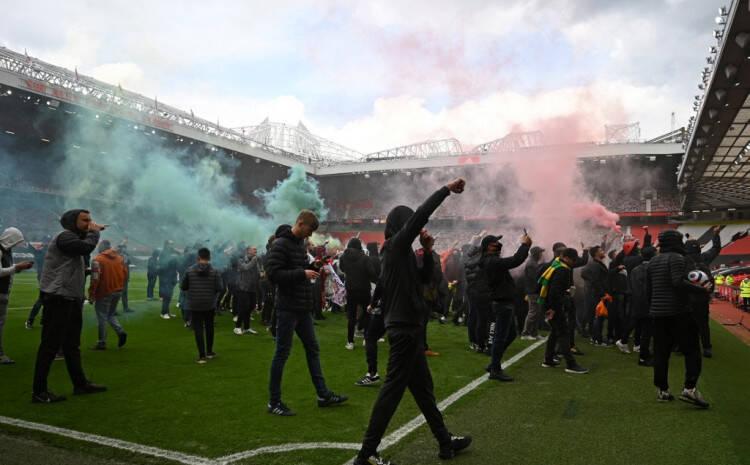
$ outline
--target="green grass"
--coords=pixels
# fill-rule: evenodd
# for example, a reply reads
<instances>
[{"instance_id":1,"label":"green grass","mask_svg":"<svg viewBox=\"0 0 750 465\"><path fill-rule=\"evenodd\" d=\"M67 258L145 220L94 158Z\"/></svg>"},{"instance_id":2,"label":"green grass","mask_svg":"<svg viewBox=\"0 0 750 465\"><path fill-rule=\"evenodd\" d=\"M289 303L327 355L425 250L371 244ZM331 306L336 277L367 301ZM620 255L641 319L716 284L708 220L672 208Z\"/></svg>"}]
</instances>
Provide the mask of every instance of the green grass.
<instances>
[{"instance_id":1,"label":"green grass","mask_svg":"<svg viewBox=\"0 0 750 465\"><path fill-rule=\"evenodd\" d=\"M63 362L55 362L49 380L51 391L68 396L68 401L51 405L29 404L33 366L41 329L25 330L22 325L36 296L36 281L30 272L16 277L4 337L5 351L17 361L16 366L0 366L0 415L73 429L210 458L275 444L322 441L361 442L378 389L352 386L365 372L364 350L359 339L353 353L344 349L346 327L343 315L331 315L317 327L323 370L330 389L349 395L351 400L339 408L318 409L301 345L297 339L284 373L283 400L298 412L297 417L283 418L266 414L268 374L274 343L266 332L253 336L234 336L229 314L217 318L216 359L201 367L194 362L197 355L191 332L182 327L181 320L159 320L159 302L145 302L145 276L134 273L129 294L137 313L122 315L121 322L129 334L127 346L118 351L114 334L110 329L108 351L94 352L85 348L96 342L96 320L92 306L85 307L82 340L83 365L92 381L109 386L107 393L75 398ZM684 403L658 404L651 383L651 371L637 366L634 356L625 356L612 349L594 349L583 343L588 353L579 361L593 370L589 376L573 376L539 367L540 348L509 370L518 380L510 384L485 383L446 411L446 421L453 432L474 434L476 443L456 463L723 463L750 463L749 408L746 395L750 380L750 349L717 325L713 327L715 359L706 360L699 387L713 406L707 411L696 411ZM0 425L0 463L45 463L10 451L20 441L30 441L62 463L169 463L68 439ZM482 374L487 358L467 351L465 327L429 325L429 341L443 355L430 360L437 398L442 399ZM437 463L436 445L424 425L386 453L400 463ZM353 451L321 450L265 455L246 460L242 464L341 464L353 455ZM419 410L407 393L391 423L389 433L417 415ZM671 373L673 391L681 386L682 360L674 358ZM380 344L381 373L385 368L388 344ZM529 344L518 340L509 349L509 357Z\"/></svg>"}]
</instances>

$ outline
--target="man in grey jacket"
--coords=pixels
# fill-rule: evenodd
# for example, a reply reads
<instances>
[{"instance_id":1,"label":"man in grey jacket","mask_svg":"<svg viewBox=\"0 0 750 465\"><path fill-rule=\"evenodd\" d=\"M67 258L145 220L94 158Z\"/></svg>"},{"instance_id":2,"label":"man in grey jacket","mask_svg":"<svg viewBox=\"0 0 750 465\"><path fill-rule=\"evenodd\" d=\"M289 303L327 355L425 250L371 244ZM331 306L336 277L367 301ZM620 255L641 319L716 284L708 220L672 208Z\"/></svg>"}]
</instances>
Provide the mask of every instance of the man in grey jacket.
<instances>
[{"instance_id":1,"label":"man in grey jacket","mask_svg":"<svg viewBox=\"0 0 750 465\"><path fill-rule=\"evenodd\" d=\"M238 263L238 274L236 294L238 311L238 314L234 333L238 335L247 334L257 334L256 331L250 328L250 317L253 310L257 307L258 299L260 295L260 276L259 265L257 255L257 248L250 245L247 249L246 256L240 259Z\"/></svg>"},{"instance_id":2,"label":"man in grey jacket","mask_svg":"<svg viewBox=\"0 0 750 465\"><path fill-rule=\"evenodd\" d=\"M56 395L48 391L47 378L57 350L62 346L68 372L74 386L74 395L95 393L105 391L106 387L93 384L86 379L81 363L80 346L80 338L82 326L82 313L85 290L86 263L91 252L95 250L100 234L107 226L94 223L88 210L76 209L65 212L62 216L60 222L64 229L53 237L46 254L44 267L40 283L40 297L43 303L43 328L41 340L37 355L33 385L32 403L50 403L65 400L65 397Z\"/></svg>"},{"instance_id":3,"label":"man in grey jacket","mask_svg":"<svg viewBox=\"0 0 750 465\"><path fill-rule=\"evenodd\" d=\"M14 364L15 362L5 354L2 342L2 335L4 326L6 321L10 291L13 283L13 275L33 266L33 262L26 261L13 265L12 248L22 243L24 239L21 231L13 227L9 227L0 234L0 342L0 364L5 365Z\"/></svg>"}]
</instances>

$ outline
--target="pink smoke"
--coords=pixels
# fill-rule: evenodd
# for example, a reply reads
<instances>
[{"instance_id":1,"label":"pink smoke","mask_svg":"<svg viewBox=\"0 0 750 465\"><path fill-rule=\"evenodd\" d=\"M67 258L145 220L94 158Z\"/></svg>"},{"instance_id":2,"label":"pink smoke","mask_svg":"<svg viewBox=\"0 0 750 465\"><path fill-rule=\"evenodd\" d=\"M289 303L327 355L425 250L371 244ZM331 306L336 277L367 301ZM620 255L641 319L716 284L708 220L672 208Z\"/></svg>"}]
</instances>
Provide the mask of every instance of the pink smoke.
<instances>
[{"instance_id":1,"label":"pink smoke","mask_svg":"<svg viewBox=\"0 0 750 465\"><path fill-rule=\"evenodd\" d=\"M582 221L586 220L603 227L608 228L618 233L621 233L621 226L616 223L619 221L619 215L606 209L603 205L589 201L582 203L575 203L572 205L577 220Z\"/></svg>"}]
</instances>

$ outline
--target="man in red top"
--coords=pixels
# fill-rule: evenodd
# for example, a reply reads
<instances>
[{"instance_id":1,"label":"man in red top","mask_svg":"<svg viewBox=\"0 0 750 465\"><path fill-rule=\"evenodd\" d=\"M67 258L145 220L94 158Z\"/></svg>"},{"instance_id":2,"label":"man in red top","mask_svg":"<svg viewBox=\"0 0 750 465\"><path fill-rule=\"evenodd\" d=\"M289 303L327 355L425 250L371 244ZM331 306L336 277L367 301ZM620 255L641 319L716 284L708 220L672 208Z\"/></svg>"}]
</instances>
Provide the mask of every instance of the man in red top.
<instances>
[{"instance_id":1,"label":"man in red top","mask_svg":"<svg viewBox=\"0 0 750 465\"><path fill-rule=\"evenodd\" d=\"M106 350L107 323L109 323L118 336L118 347L122 347L126 341L127 335L115 315L116 309L121 296L127 277L127 269L123 259L111 245L108 240L101 240L99 247L100 253L92 260L91 269L91 278L89 290L89 300L94 303L98 321L98 343L90 347L91 350Z\"/></svg>"}]
</instances>

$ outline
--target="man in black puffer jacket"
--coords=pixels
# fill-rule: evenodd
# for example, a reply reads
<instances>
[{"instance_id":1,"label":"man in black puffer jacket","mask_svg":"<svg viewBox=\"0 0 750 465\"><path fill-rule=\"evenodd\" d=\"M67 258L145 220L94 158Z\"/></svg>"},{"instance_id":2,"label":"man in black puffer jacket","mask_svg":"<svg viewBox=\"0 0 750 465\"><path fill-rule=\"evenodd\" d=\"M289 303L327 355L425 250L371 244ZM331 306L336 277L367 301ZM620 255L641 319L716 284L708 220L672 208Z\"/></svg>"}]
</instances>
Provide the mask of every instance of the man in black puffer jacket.
<instances>
[{"instance_id":1,"label":"man in black puffer jacket","mask_svg":"<svg viewBox=\"0 0 750 465\"><path fill-rule=\"evenodd\" d=\"M194 330L199 356L197 363L202 364L206 363L207 358L213 358L217 355L213 352L214 330L214 316L216 307L217 295L223 291L224 287L219 273L210 263L211 255L208 248L200 248L197 253L197 262L188 267L185 271L182 279L180 289L186 293L191 320L191 326ZM205 346L204 343L204 330L205 332Z\"/></svg>"},{"instance_id":2,"label":"man in black puffer jacket","mask_svg":"<svg viewBox=\"0 0 750 465\"><path fill-rule=\"evenodd\" d=\"M643 258L642 263L635 267L631 272L629 276L631 286L631 308L634 321L635 330L634 343L639 353L639 357L638 364L642 366L653 366L650 350L650 346L652 331L652 322L649 312L649 304L646 293L647 285L647 272L650 261L656 253L656 249L652 246L647 246L642 249L641 254Z\"/></svg>"},{"instance_id":3,"label":"man in black puffer jacket","mask_svg":"<svg viewBox=\"0 0 750 465\"><path fill-rule=\"evenodd\" d=\"M340 259L339 265L346 278L345 285L347 301L346 308L348 321L347 342L346 348L352 351L354 347L354 335L356 323L361 319L368 320L367 308L370 303L371 291L371 283L376 282L378 277L373 266L372 262L362 249L361 242L358 237L350 239L345 250ZM366 331L368 321L363 321L362 327Z\"/></svg>"},{"instance_id":4,"label":"man in black puffer jacket","mask_svg":"<svg viewBox=\"0 0 750 465\"><path fill-rule=\"evenodd\" d=\"M608 270L603 261L606 256L603 248L597 245L590 248L590 254L593 259L582 271L581 276L584 281L584 299L585 313L583 325L590 333L591 337L591 342L595 345L606 345L602 339L602 331L603 317L596 317L595 312L597 306L608 290Z\"/></svg>"},{"instance_id":5,"label":"man in black puffer jacket","mask_svg":"<svg viewBox=\"0 0 750 465\"><path fill-rule=\"evenodd\" d=\"M397 206L388 214L385 232L386 241L383 247L382 275L379 284L383 286L383 310L390 348L386 379L378 395L362 445L354 464L361 465L376 463L386 465L390 463L379 458L377 448L407 386L440 445L439 458L449 459L470 444L471 437L453 437L445 426L442 415L436 406L431 375L424 352L423 327L427 319L427 311L423 298L423 284L429 280L433 266L440 266L433 261L431 253L424 254L422 270L418 269L416 256L411 244L418 235L424 248L431 252L432 236L423 228L431 215L451 192L462 193L465 183L463 179L456 179L430 196L415 212L406 206Z\"/></svg>"},{"instance_id":6,"label":"man in black puffer jacket","mask_svg":"<svg viewBox=\"0 0 750 465\"><path fill-rule=\"evenodd\" d=\"M317 229L319 224L317 216L310 210L302 210L293 226L284 225L277 228L276 237L267 256L266 271L270 282L277 286L276 311L276 349L271 363L269 384L270 398L267 411L275 415L288 416L297 414L281 401L281 383L284 365L290 354L293 336L296 331L306 351L308 367L317 393L319 407L326 407L344 402L349 398L328 390L323 375L319 357L319 348L312 319L313 299L311 280L319 278L318 270L323 264L319 262L309 263L304 241Z\"/></svg>"},{"instance_id":7,"label":"man in black puffer jacket","mask_svg":"<svg viewBox=\"0 0 750 465\"><path fill-rule=\"evenodd\" d=\"M492 315L495 323L495 328L491 350L492 358L489 366L490 378L502 381L513 381L513 378L502 371L501 360L505 350L516 337L516 332L513 318L515 289L515 283L509 271L519 266L526 260L532 241L528 235L524 234L519 247L512 257L500 257L502 245L499 241L500 237L489 235L483 238L481 243L482 253L481 267L490 289Z\"/></svg>"},{"instance_id":8,"label":"man in black puffer jacket","mask_svg":"<svg viewBox=\"0 0 750 465\"><path fill-rule=\"evenodd\" d=\"M701 246L697 240L688 240L685 244L686 256L686 268L689 272L693 270L700 270L704 272L712 284L711 293L705 295L701 294L690 294L690 304L693 315L698 325L701 343L703 348L703 356L707 358L712 358L712 349L709 326L709 305L710 297L713 292L713 281L711 278L710 264L716 259L722 249L720 235L721 227L718 226L713 229L712 248L705 252L701 253Z\"/></svg>"},{"instance_id":9,"label":"man in black puffer jacket","mask_svg":"<svg viewBox=\"0 0 750 465\"><path fill-rule=\"evenodd\" d=\"M659 244L660 254L650 261L647 271L647 297L650 303L649 313L653 318L654 356L654 385L659 388L658 401L671 401L675 397L669 392L668 377L669 357L674 347L678 346L684 355L686 371L684 386L680 399L706 409L710 405L702 398L696 387L701 370L701 357L698 344L698 326L690 312L689 293L709 293L710 283L704 287L688 282L684 246L682 242L682 234L675 230L664 230L659 235Z\"/></svg>"}]
</instances>

